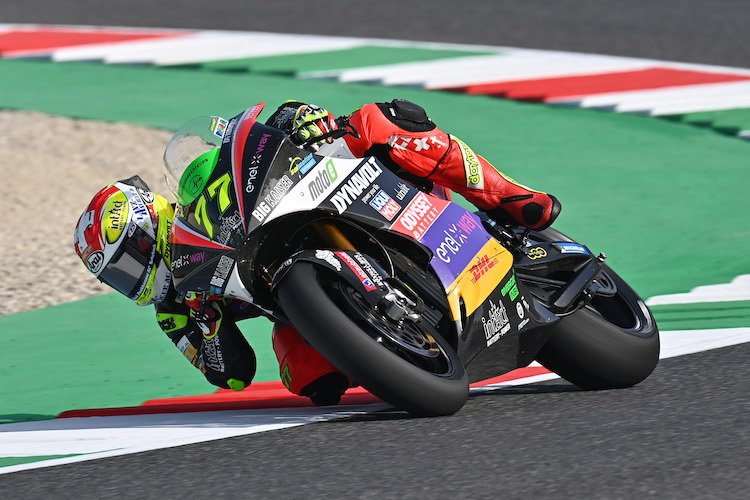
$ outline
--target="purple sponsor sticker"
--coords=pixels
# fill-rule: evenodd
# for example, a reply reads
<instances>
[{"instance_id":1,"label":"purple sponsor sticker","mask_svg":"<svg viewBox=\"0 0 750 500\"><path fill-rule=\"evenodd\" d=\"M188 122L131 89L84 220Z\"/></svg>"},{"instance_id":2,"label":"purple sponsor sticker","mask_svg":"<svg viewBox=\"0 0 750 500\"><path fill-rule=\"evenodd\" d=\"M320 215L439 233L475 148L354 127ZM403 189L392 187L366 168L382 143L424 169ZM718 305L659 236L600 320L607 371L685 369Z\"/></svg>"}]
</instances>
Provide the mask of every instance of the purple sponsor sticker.
<instances>
[{"instance_id":1,"label":"purple sponsor sticker","mask_svg":"<svg viewBox=\"0 0 750 500\"><path fill-rule=\"evenodd\" d=\"M478 217L456 204L449 204L425 234L420 241L431 249L434 254L431 264L444 286L448 287L456 278L472 261L481 248L489 241L490 237L484 229Z\"/></svg>"}]
</instances>

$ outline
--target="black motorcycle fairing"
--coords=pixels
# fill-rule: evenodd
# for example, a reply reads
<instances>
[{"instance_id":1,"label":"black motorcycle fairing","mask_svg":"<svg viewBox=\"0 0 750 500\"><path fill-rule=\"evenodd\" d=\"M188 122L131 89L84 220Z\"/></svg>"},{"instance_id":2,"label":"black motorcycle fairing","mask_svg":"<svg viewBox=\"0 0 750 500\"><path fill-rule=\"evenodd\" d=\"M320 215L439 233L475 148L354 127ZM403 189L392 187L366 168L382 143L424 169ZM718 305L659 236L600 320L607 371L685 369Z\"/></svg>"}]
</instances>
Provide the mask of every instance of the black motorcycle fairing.
<instances>
[{"instance_id":1,"label":"black motorcycle fairing","mask_svg":"<svg viewBox=\"0 0 750 500\"><path fill-rule=\"evenodd\" d=\"M389 291L389 288L386 284L389 276L374 259L360 252L345 250L317 249L313 250L303 250L293 255L279 266L272 278L271 285L272 294L275 288L294 263L301 261L310 262L316 266L325 268L334 272L339 275L356 290L362 294L366 301L374 305L378 304Z\"/></svg>"},{"instance_id":2,"label":"black motorcycle fairing","mask_svg":"<svg viewBox=\"0 0 750 500\"><path fill-rule=\"evenodd\" d=\"M535 355L542 347L552 332L552 328L540 328L554 325L559 319L534 298L514 273L510 273L483 304L467 318L460 337L458 353L472 381L482 380L518 368L526 366L533 361Z\"/></svg>"}]
</instances>

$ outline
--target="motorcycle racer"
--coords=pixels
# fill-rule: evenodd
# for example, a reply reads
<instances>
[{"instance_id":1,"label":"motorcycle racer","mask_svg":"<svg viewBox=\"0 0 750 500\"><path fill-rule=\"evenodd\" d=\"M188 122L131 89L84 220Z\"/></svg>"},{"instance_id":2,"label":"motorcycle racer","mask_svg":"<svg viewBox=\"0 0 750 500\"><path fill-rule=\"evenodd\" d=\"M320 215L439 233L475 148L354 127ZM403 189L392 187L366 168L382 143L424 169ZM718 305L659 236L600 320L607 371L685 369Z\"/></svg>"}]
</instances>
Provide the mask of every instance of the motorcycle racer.
<instances>
[{"instance_id":1,"label":"motorcycle racer","mask_svg":"<svg viewBox=\"0 0 750 500\"><path fill-rule=\"evenodd\" d=\"M140 305L155 305L157 323L184 356L214 385L227 389L242 390L252 382L256 368L255 353L235 323L240 320L261 315L261 311L251 304L201 292L178 293L171 280L170 230L175 208L153 191L137 176L110 184L97 193L79 219L75 230L74 247L85 266L100 280ZM443 187L458 192L497 222L518 224L536 229L549 227L561 210L556 197L521 186L502 174L461 140L438 129L420 105L397 99L387 103L366 104L350 115L337 118L319 106L293 101L283 103L265 123L288 133L298 145L318 141L318 145L331 141L326 134L338 128L349 128L353 133L344 137L345 147L353 157L374 156L404 179L427 191ZM273 346L280 365L281 380L292 393L308 397L318 405L336 404L352 382L306 343L295 329L277 322L272 330Z\"/></svg>"}]
</instances>

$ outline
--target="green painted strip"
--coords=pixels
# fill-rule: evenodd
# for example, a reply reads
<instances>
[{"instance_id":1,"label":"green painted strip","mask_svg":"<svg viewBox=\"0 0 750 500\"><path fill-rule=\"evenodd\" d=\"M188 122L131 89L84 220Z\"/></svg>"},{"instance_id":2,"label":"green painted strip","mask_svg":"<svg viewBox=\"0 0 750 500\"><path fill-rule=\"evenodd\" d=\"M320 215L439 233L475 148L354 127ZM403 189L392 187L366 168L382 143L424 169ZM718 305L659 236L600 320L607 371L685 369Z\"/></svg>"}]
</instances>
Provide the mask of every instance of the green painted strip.
<instances>
[{"instance_id":1,"label":"green painted strip","mask_svg":"<svg viewBox=\"0 0 750 500\"><path fill-rule=\"evenodd\" d=\"M741 132L750 130L750 108L737 109L713 111L692 113L680 115L670 115L662 117L669 120L680 121L699 127L709 128L723 134L735 136Z\"/></svg>"},{"instance_id":2,"label":"green painted strip","mask_svg":"<svg viewBox=\"0 0 750 500\"><path fill-rule=\"evenodd\" d=\"M731 302L699 303L652 306L650 307L661 330L689 330L698 329L721 328L750 327L750 301L737 301Z\"/></svg>"},{"instance_id":3,"label":"green painted strip","mask_svg":"<svg viewBox=\"0 0 750 500\"><path fill-rule=\"evenodd\" d=\"M181 354L156 324L154 309L150 307L139 307L118 294L112 293L58 306L0 317L0 339L3 343L3 382L0 386L0 423L50 419L65 410L104 407L136 406L149 399L211 393L216 390ZM241 321L239 326L257 352L258 366L256 381L278 380L278 366L271 345L271 323L264 318Z\"/></svg>"},{"instance_id":4,"label":"green painted strip","mask_svg":"<svg viewBox=\"0 0 750 500\"><path fill-rule=\"evenodd\" d=\"M214 71L269 73L293 76L304 72L335 70L421 61L429 61L441 59L501 53L502 52L471 51L436 49L427 49L414 47L362 46L357 48L275 56L216 61L190 66Z\"/></svg>"},{"instance_id":5,"label":"green painted strip","mask_svg":"<svg viewBox=\"0 0 750 500\"><path fill-rule=\"evenodd\" d=\"M79 456L82 454L71 454L69 455L49 455L43 456L21 457L0 457L0 468L5 467L49 460Z\"/></svg>"}]
</instances>

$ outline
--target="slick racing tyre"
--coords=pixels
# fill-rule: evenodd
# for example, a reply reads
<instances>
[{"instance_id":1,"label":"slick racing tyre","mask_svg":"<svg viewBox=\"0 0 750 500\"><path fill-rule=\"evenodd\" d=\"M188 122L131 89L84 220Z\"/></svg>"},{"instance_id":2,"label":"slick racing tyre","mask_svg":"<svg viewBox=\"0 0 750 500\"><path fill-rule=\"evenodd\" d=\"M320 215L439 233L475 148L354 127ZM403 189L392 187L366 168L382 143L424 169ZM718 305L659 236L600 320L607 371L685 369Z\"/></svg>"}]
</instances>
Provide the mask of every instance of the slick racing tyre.
<instances>
[{"instance_id":1,"label":"slick racing tyre","mask_svg":"<svg viewBox=\"0 0 750 500\"><path fill-rule=\"evenodd\" d=\"M298 329L305 340L341 371L375 395L396 407L418 416L437 416L453 414L462 408L468 397L468 375L453 348L438 333L418 322L403 321L400 326L379 312L362 298L361 293L355 290L336 274L307 262L301 261L294 264L276 287L278 300L293 326Z\"/></svg>"},{"instance_id":2,"label":"slick racing tyre","mask_svg":"<svg viewBox=\"0 0 750 500\"><path fill-rule=\"evenodd\" d=\"M643 301L632 288L606 265L604 273L617 286L617 293L611 297L596 296L589 305L569 316L563 317L535 359L544 366L570 382L584 389L612 389L630 387L642 381L652 373L659 359L660 345L657 325L651 313ZM548 229L532 236L531 238L558 241L574 241L553 229Z\"/></svg>"}]
</instances>

